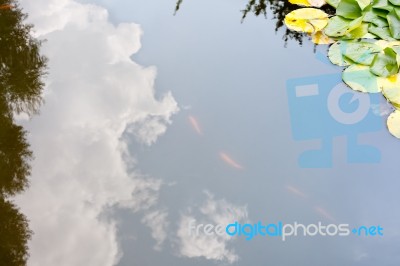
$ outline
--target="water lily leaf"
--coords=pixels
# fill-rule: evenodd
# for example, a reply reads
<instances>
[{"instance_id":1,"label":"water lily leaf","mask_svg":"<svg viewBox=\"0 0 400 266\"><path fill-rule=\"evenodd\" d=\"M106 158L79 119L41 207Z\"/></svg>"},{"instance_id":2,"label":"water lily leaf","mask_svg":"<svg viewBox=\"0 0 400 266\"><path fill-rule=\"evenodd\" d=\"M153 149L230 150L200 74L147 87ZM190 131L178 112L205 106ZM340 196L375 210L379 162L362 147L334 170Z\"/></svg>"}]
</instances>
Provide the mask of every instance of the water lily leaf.
<instances>
[{"instance_id":1,"label":"water lily leaf","mask_svg":"<svg viewBox=\"0 0 400 266\"><path fill-rule=\"evenodd\" d=\"M400 45L395 45L391 47L395 52L396 54L396 60L399 67L400 67Z\"/></svg>"},{"instance_id":2,"label":"water lily leaf","mask_svg":"<svg viewBox=\"0 0 400 266\"><path fill-rule=\"evenodd\" d=\"M311 6L316 7L320 7L326 4L326 1L324 0L308 0L308 2L309 2Z\"/></svg>"},{"instance_id":3,"label":"water lily leaf","mask_svg":"<svg viewBox=\"0 0 400 266\"><path fill-rule=\"evenodd\" d=\"M359 27L362 23L363 17L358 18L354 20L352 20L346 19L340 16L333 16L329 21L327 26L325 27L324 32L327 36L334 37L340 37L346 34Z\"/></svg>"},{"instance_id":4,"label":"water lily leaf","mask_svg":"<svg viewBox=\"0 0 400 266\"><path fill-rule=\"evenodd\" d=\"M296 31L304 32L309 33L313 33L322 30L327 24L329 19L327 14L321 10L313 8L302 8L293 11L286 15L284 22L289 29Z\"/></svg>"},{"instance_id":5,"label":"water lily leaf","mask_svg":"<svg viewBox=\"0 0 400 266\"><path fill-rule=\"evenodd\" d=\"M393 7L388 1L389 0L375 0L373 4L373 8L376 9L378 9L390 11L394 8Z\"/></svg>"},{"instance_id":6,"label":"water lily leaf","mask_svg":"<svg viewBox=\"0 0 400 266\"><path fill-rule=\"evenodd\" d=\"M373 0L357 0L358 3L361 9L364 10L367 8L372 6Z\"/></svg>"},{"instance_id":7,"label":"water lily leaf","mask_svg":"<svg viewBox=\"0 0 400 266\"><path fill-rule=\"evenodd\" d=\"M390 77L384 78L379 78L378 81L378 85L382 90L383 95L385 96L388 101L395 105L400 106L400 78L399 74Z\"/></svg>"},{"instance_id":8,"label":"water lily leaf","mask_svg":"<svg viewBox=\"0 0 400 266\"><path fill-rule=\"evenodd\" d=\"M391 42L384 40L379 40L375 42L374 42L377 46L381 47L382 51L386 48L389 47L395 50L393 51L396 51L396 46L400 46L400 41L389 41Z\"/></svg>"},{"instance_id":9,"label":"water lily leaf","mask_svg":"<svg viewBox=\"0 0 400 266\"><path fill-rule=\"evenodd\" d=\"M341 66L348 66L353 63L352 61L343 56L344 50L345 50L347 46L347 42L343 41L338 41L333 44L330 47L328 51L328 56L331 62L336 65Z\"/></svg>"},{"instance_id":10,"label":"water lily leaf","mask_svg":"<svg viewBox=\"0 0 400 266\"><path fill-rule=\"evenodd\" d=\"M395 44L396 45L392 45L391 47L398 55L400 52L400 43L399 45Z\"/></svg>"},{"instance_id":11,"label":"water lily leaf","mask_svg":"<svg viewBox=\"0 0 400 266\"><path fill-rule=\"evenodd\" d=\"M356 0L341 0L338 5L336 10L336 14L343 17L344 18L351 19L355 19L361 17L361 8Z\"/></svg>"},{"instance_id":12,"label":"water lily leaf","mask_svg":"<svg viewBox=\"0 0 400 266\"><path fill-rule=\"evenodd\" d=\"M392 114L390 114L387 120L387 126L389 130L389 131L394 137L399 138L400 138L400 112L399 110L395 110Z\"/></svg>"},{"instance_id":13,"label":"water lily leaf","mask_svg":"<svg viewBox=\"0 0 400 266\"><path fill-rule=\"evenodd\" d=\"M353 64L344 71L342 75L343 80L348 86L354 90L362 92L373 93L377 93L381 91L380 87L378 85L378 77L371 73L370 69L368 66Z\"/></svg>"},{"instance_id":14,"label":"water lily leaf","mask_svg":"<svg viewBox=\"0 0 400 266\"><path fill-rule=\"evenodd\" d=\"M340 0L326 0L326 2L330 5L335 8L337 8L338 4L339 4Z\"/></svg>"},{"instance_id":15,"label":"water lily leaf","mask_svg":"<svg viewBox=\"0 0 400 266\"><path fill-rule=\"evenodd\" d=\"M363 38L376 38L376 36L371 34L369 34L368 30L369 24L367 23L363 23L358 27L356 28L342 36L341 40L342 39L349 40L353 40Z\"/></svg>"},{"instance_id":16,"label":"water lily leaf","mask_svg":"<svg viewBox=\"0 0 400 266\"><path fill-rule=\"evenodd\" d=\"M380 13L384 12L386 16L386 11L377 10L372 8L372 6L368 6L363 12L364 17L363 21L372 23L377 26L380 27L387 27L388 25L388 24L387 20L379 16Z\"/></svg>"},{"instance_id":17,"label":"water lily leaf","mask_svg":"<svg viewBox=\"0 0 400 266\"><path fill-rule=\"evenodd\" d=\"M379 27L388 27L389 25L387 19L384 19L378 16L376 16L376 17L372 19L369 21L368 21L364 19L364 21L372 23L376 26Z\"/></svg>"},{"instance_id":18,"label":"water lily leaf","mask_svg":"<svg viewBox=\"0 0 400 266\"><path fill-rule=\"evenodd\" d=\"M377 53L381 52L382 49L377 45L373 43L365 42L356 42L352 41L354 42L347 42L346 48L343 51L343 55L346 57L359 64L366 65L371 65Z\"/></svg>"},{"instance_id":19,"label":"water lily leaf","mask_svg":"<svg viewBox=\"0 0 400 266\"><path fill-rule=\"evenodd\" d=\"M392 37L396 39L400 39L400 19L394 9L387 15L387 19L389 26L389 27Z\"/></svg>"},{"instance_id":20,"label":"water lily leaf","mask_svg":"<svg viewBox=\"0 0 400 266\"><path fill-rule=\"evenodd\" d=\"M327 36L321 31L318 31L318 32L311 34L312 42L316 44L330 44L335 42L336 41Z\"/></svg>"},{"instance_id":21,"label":"water lily leaf","mask_svg":"<svg viewBox=\"0 0 400 266\"><path fill-rule=\"evenodd\" d=\"M390 41L389 43L388 41L388 46L386 47L394 48L396 46L400 46L400 41Z\"/></svg>"},{"instance_id":22,"label":"water lily leaf","mask_svg":"<svg viewBox=\"0 0 400 266\"><path fill-rule=\"evenodd\" d=\"M371 5L372 1L370 0L357 0L358 3L361 9L363 10L367 7Z\"/></svg>"},{"instance_id":23,"label":"water lily leaf","mask_svg":"<svg viewBox=\"0 0 400 266\"><path fill-rule=\"evenodd\" d=\"M368 31L373 34L379 37L384 40L390 41L394 41L395 40L391 35L391 33L389 27L378 27L372 25L372 23L369 27Z\"/></svg>"},{"instance_id":24,"label":"water lily leaf","mask_svg":"<svg viewBox=\"0 0 400 266\"><path fill-rule=\"evenodd\" d=\"M290 3L293 4L301 6L309 7L312 5L306 0L289 0Z\"/></svg>"},{"instance_id":25,"label":"water lily leaf","mask_svg":"<svg viewBox=\"0 0 400 266\"><path fill-rule=\"evenodd\" d=\"M324 30L324 33L329 36L334 37L339 37L344 35L348 30L351 20L345 19L339 16L334 16L329 20L328 24Z\"/></svg>"},{"instance_id":26,"label":"water lily leaf","mask_svg":"<svg viewBox=\"0 0 400 266\"><path fill-rule=\"evenodd\" d=\"M376 75L382 77L388 77L397 74L399 70L399 66L398 66L396 58L396 54L393 50L393 49L388 47L384 49L384 53L377 54L374 59L371 65L371 72Z\"/></svg>"},{"instance_id":27,"label":"water lily leaf","mask_svg":"<svg viewBox=\"0 0 400 266\"><path fill-rule=\"evenodd\" d=\"M400 0L389 0L391 4L392 4L396 6L400 6Z\"/></svg>"},{"instance_id":28,"label":"water lily leaf","mask_svg":"<svg viewBox=\"0 0 400 266\"><path fill-rule=\"evenodd\" d=\"M375 35L368 32L369 33L367 33L361 38L366 39L375 39L379 38Z\"/></svg>"}]
</instances>

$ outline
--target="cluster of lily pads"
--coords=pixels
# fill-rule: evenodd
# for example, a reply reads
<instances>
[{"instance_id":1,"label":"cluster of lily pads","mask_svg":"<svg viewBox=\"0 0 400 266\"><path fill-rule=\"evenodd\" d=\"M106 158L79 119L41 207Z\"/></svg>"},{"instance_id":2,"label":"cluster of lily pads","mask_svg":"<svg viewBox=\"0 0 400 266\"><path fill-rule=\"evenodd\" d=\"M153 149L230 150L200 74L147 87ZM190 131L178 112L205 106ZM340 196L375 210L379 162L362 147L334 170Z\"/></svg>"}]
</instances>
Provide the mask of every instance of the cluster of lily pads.
<instances>
[{"instance_id":1,"label":"cluster of lily pads","mask_svg":"<svg viewBox=\"0 0 400 266\"><path fill-rule=\"evenodd\" d=\"M340 66L347 67L343 72L342 78L347 85L354 90L367 93L382 93L396 110L388 117L387 123L389 130L395 137L400 138L400 40L400 0L289 0L289 2L305 7L293 11L285 16L285 25L292 30L308 33L315 44L332 44L329 49L328 55L332 63ZM336 13L333 17L314 7L320 7L327 3L336 9Z\"/></svg>"}]
</instances>

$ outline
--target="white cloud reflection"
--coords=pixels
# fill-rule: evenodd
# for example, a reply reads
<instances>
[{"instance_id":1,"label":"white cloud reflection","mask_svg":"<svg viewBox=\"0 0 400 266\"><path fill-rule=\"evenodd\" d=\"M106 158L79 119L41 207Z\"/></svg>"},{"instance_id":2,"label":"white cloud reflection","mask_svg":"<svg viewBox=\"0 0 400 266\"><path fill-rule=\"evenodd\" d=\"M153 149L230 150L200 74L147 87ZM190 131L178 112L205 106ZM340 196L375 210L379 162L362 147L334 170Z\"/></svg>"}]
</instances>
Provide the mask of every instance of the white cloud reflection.
<instances>
[{"instance_id":1,"label":"white cloud reflection","mask_svg":"<svg viewBox=\"0 0 400 266\"><path fill-rule=\"evenodd\" d=\"M146 225L150 228L151 232L151 235L156 242L156 244L154 247L155 250L160 251L165 240L167 239L168 235L168 231L169 223L167 219L168 218L168 214L166 210L155 210L145 214L142 220L142 223Z\"/></svg>"},{"instance_id":2,"label":"white cloud reflection","mask_svg":"<svg viewBox=\"0 0 400 266\"><path fill-rule=\"evenodd\" d=\"M200 208L200 214L196 215L191 211L181 215L179 226L177 233L179 250L179 255L185 257L191 258L202 257L211 260L230 263L236 262L239 258L234 249L229 248L229 242L235 239L225 234L220 235L216 234L210 235L199 229L199 234L191 233L189 230L191 222L195 221L195 226L200 224L225 225L233 222L231 221L247 221L247 206L237 206L223 199L218 200L213 198L215 197L207 191L206 193L207 198Z\"/></svg>"},{"instance_id":3,"label":"white cloud reflection","mask_svg":"<svg viewBox=\"0 0 400 266\"><path fill-rule=\"evenodd\" d=\"M98 218L107 207L117 205L137 210L150 207L156 203L161 182L155 179L143 178L139 174L128 172L126 147L121 138L127 128L144 143L152 144L160 134L164 133L172 115L179 110L171 93L157 100L154 94L155 67L145 68L130 60L130 56L139 50L141 30L138 25L125 23L114 27L108 20L107 10L97 6L81 4L71 0L44 0L34 1L22 0L21 5L30 15L29 22L35 23L36 35L48 41L44 43L43 50L50 60L44 104L40 115L27 122L26 126L30 132L30 142L35 155L30 188L17 199L22 211L28 216L34 235L30 245L31 257L28 264L33 266L52 265L66 266L77 265L95 266L116 264L121 256L116 237L116 227L113 221Z\"/></svg>"}]
</instances>

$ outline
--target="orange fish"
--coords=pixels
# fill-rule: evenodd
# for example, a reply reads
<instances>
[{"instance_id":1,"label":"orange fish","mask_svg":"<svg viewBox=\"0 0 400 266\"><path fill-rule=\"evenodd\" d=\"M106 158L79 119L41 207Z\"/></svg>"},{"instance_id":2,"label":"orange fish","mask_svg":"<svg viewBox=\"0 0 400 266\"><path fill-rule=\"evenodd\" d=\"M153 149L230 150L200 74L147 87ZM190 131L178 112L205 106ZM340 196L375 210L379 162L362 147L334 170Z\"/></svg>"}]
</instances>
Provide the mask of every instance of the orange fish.
<instances>
[{"instance_id":1,"label":"orange fish","mask_svg":"<svg viewBox=\"0 0 400 266\"><path fill-rule=\"evenodd\" d=\"M0 10L8 10L12 8L14 6L10 5L2 5L1 7L0 5Z\"/></svg>"},{"instance_id":2,"label":"orange fish","mask_svg":"<svg viewBox=\"0 0 400 266\"><path fill-rule=\"evenodd\" d=\"M299 189L289 185L285 187L287 188L286 189L293 194L297 195L298 196L303 198L307 198L307 195L301 191Z\"/></svg>"},{"instance_id":3,"label":"orange fish","mask_svg":"<svg viewBox=\"0 0 400 266\"><path fill-rule=\"evenodd\" d=\"M202 131L200 126L197 120L193 116L189 116L189 121L195 131L200 135L202 135Z\"/></svg>"},{"instance_id":4,"label":"orange fish","mask_svg":"<svg viewBox=\"0 0 400 266\"><path fill-rule=\"evenodd\" d=\"M232 167L240 170L244 168L230 157L230 156L223 152L220 152L220 158L226 163Z\"/></svg>"},{"instance_id":5,"label":"orange fish","mask_svg":"<svg viewBox=\"0 0 400 266\"><path fill-rule=\"evenodd\" d=\"M336 220L328 211L321 207L317 206L313 209L315 209L315 211L325 218L333 222L336 222Z\"/></svg>"}]
</instances>

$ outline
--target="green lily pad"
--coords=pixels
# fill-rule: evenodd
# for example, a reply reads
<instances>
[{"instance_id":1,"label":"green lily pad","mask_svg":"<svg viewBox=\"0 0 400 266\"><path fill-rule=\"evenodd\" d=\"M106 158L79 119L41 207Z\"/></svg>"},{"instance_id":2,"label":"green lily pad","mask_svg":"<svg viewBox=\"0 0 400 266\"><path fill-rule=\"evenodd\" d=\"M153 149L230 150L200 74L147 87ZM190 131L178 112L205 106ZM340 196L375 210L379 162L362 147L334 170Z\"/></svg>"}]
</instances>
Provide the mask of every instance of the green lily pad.
<instances>
[{"instance_id":1,"label":"green lily pad","mask_svg":"<svg viewBox=\"0 0 400 266\"><path fill-rule=\"evenodd\" d=\"M379 14L383 11L377 10L372 8L372 6L368 6L363 12L364 17L363 21L366 22L372 23L375 25L379 27L387 27L388 25L388 24L387 20L379 16ZM385 16L386 14L388 12L385 12Z\"/></svg>"},{"instance_id":2,"label":"green lily pad","mask_svg":"<svg viewBox=\"0 0 400 266\"><path fill-rule=\"evenodd\" d=\"M371 72L376 75L382 77L388 77L397 74L399 70L399 66L398 66L396 58L396 54L392 48L388 47L384 49L384 53L377 54L374 59L371 65Z\"/></svg>"},{"instance_id":3,"label":"green lily pad","mask_svg":"<svg viewBox=\"0 0 400 266\"><path fill-rule=\"evenodd\" d=\"M347 42L346 45L347 43L346 49L343 50L343 55L346 57L359 64L366 65L371 65L377 53L381 52L382 49L378 46L373 43L367 42L356 42L352 41L354 42Z\"/></svg>"},{"instance_id":4,"label":"green lily pad","mask_svg":"<svg viewBox=\"0 0 400 266\"><path fill-rule=\"evenodd\" d=\"M377 36L370 34L369 34L368 30L369 24L367 23L362 23L360 26L343 35L341 39L348 40L352 40L364 38L374 38Z\"/></svg>"},{"instance_id":5,"label":"green lily pad","mask_svg":"<svg viewBox=\"0 0 400 266\"><path fill-rule=\"evenodd\" d=\"M341 0L338 5L336 10L336 14L343 17L344 18L351 19L355 19L361 17L362 14L361 13L362 9L361 8L356 0Z\"/></svg>"},{"instance_id":6,"label":"green lily pad","mask_svg":"<svg viewBox=\"0 0 400 266\"><path fill-rule=\"evenodd\" d=\"M394 9L387 15L387 19L389 26L389 27L392 37L396 39L400 39L400 19Z\"/></svg>"},{"instance_id":7,"label":"green lily pad","mask_svg":"<svg viewBox=\"0 0 400 266\"><path fill-rule=\"evenodd\" d=\"M399 67L400 67L400 47L399 45L396 45L391 47L395 52L396 54L396 60Z\"/></svg>"},{"instance_id":8,"label":"green lily pad","mask_svg":"<svg viewBox=\"0 0 400 266\"><path fill-rule=\"evenodd\" d=\"M392 4L396 6L400 6L400 0L389 0L391 4Z\"/></svg>"},{"instance_id":9,"label":"green lily pad","mask_svg":"<svg viewBox=\"0 0 400 266\"><path fill-rule=\"evenodd\" d=\"M335 8L337 8L338 4L339 4L340 0L326 0L326 2L330 5Z\"/></svg>"},{"instance_id":10,"label":"green lily pad","mask_svg":"<svg viewBox=\"0 0 400 266\"><path fill-rule=\"evenodd\" d=\"M340 37L346 34L359 27L362 23L363 17L358 18L354 20L352 20L346 19L340 16L335 16L329 19L327 26L324 28L324 32L327 36L334 37Z\"/></svg>"},{"instance_id":11,"label":"green lily pad","mask_svg":"<svg viewBox=\"0 0 400 266\"><path fill-rule=\"evenodd\" d=\"M357 0L357 2L361 9L363 10L367 7L371 5L372 1L370 0Z\"/></svg>"},{"instance_id":12,"label":"green lily pad","mask_svg":"<svg viewBox=\"0 0 400 266\"><path fill-rule=\"evenodd\" d=\"M350 66L343 72L342 77L343 81L352 89L357 91L371 93L377 93L381 91L381 89L378 85L378 77L371 73L370 68L367 66L354 64Z\"/></svg>"},{"instance_id":13,"label":"green lily pad","mask_svg":"<svg viewBox=\"0 0 400 266\"><path fill-rule=\"evenodd\" d=\"M352 61L348 59L343 56L343 53L347 46L347 42L343 41L337 41L337 42L331 45L328 51L328 56L331 62L336 65L341 66L348 66L354 62L350 62Z\"/></svg>"},{"instance_id":14,"label":"green lily pad","mask_svg":"<svg viewBox=\"0 0 400 266\"><path fill-rule=\"evenodd\" d=\"M379 37L384 40L390 41L394 41L395 40L391 35L391 33L389 27L377 27L371 24L369 27L368 31L373 34Z\"/></svg>"},{"instance_id":15,"label":"green lily pad","mask_svg":"<svg viewBox=\"0 0 400 266\"><path fill-rule=\"evenodd\" d=\"M373 8L376 9L385 10L391 12L389 11L393 10L393 6L387 1L389 0L375 0L373 4Z\"/></svg>"}]
</instances>

